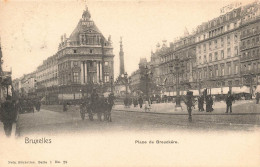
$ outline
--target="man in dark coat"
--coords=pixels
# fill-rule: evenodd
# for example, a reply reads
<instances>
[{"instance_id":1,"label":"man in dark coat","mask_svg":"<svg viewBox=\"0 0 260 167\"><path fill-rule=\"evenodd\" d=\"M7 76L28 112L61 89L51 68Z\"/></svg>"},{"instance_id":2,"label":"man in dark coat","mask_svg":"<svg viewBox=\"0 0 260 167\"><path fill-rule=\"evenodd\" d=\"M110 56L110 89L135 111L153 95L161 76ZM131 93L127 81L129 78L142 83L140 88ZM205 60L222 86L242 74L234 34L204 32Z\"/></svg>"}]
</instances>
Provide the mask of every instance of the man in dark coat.
<instances>
[{"instance_id":1,"label":"man in dark coat","mask_svg":"<svg viewBox=\"0 0 260 167\"><path fill-rule=\"evenodd\" d=\"M227 97L226 96L226 101L227 109L226 107L226 112L227 114L229 109L231 114L232 112L232 103L234 99L233 96L232 96L230 91L229 90Z\"/></svg>"},{"instance_id":2,"label":"man in dark coat","mask_svg":"<svg viewBox=\"0 0 260 167\"><path fill-rule=\"evenodd\" d=\"M134 98L133 103L135 108L138 104L137 98Z\"/></svg>"},{"instance_id":3,"label":"man in dark coat","mask_svg":"<svg viewBox=\"0 0 260 167\"><path fill-rule=\"evenodd\" d=\"M206 100L206 112L212 112L213 110L212 106L213 104L213 100L211 96L209 95L207 95Z\"/></svg>"},{"instance_id":4,"label":"man in dark coat","mask_svg":"<svg viewBox=\"0 0 260 167\"><path fill-rule=\"evenodd\" d=\"M1 113L0 117L2 122L3 122L4 126L4 130L7 137L11 136L12 130L12 124L17 121L18 112L15 101L12 101L12 100L11 96L7 96L6 100L1 106Z\"/></svg>"},{"instance_id":5,"label":"man in dark coat","mask_svg":"<svg viewBox=\"0 0 260 167\"><path fill-rule=\"evenodd\" d=\"M258 91L256 94L256 104L259 104L260 94Z\"/></svg>"},{"instance_id":6,"label":"man in dark coat","mask_svg":"<svg viewBox=\"0 0 260 167\"><path fill-rule=\"evenodd\" d=\"M199 111L204 111L204 98L202 94L198 99L198 105Z\"/></svg>"},{"instance_id":7,"label":"man in dark coat","mask_svg":"<svg viewBox=\"0 0 260 167\"><path fill-rule=\"evenodd\" d=\"M143 98L140 96L138 100L140 107L141 108L142 108L143 102Z\"/></svg>"},{"instance_id":8,"label":"man in dark coat","mask_svg":"<svg viewBox=\"0 0 260 167\"><path fill-rule=\"evenodd\" d=\"M192 121L192 114L190 113L192 113L193 99L193 92L189 91L188 91L186 96L185 103L186 104L189 116L189 121Z\"/></svg>"},{"instance_id":9,"label":"man in dark coat","mask_svg":"<svg viewBox=\"0 0 260 167\"><path fill-rule=\"evenodd\" d=\"M91 94L91 106L92 110L95 110L97 107L99 99L98 92L97 94L96 89L93 89L92 93Z\"/></svg>"},{"instance_id":10,"label":"man in dark coat","mask_svg":"<svg viewBox=\"0 0 260 167\"><path fill-rule=\"evenodd\" d=\"M128 105L128 99L129 98L125 97L124 102L125 107L129 106Z\"/></svg>"}]
</instances>

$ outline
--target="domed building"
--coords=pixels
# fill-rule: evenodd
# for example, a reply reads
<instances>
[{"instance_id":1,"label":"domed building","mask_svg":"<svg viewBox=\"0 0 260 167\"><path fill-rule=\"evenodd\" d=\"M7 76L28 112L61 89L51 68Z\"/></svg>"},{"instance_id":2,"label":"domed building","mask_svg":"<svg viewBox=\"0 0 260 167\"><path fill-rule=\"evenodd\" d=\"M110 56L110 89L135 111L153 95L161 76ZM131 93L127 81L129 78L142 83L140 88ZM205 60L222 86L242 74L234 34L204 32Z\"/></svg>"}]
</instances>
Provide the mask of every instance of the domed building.
<instances>
[{"instance_id":1,"label":"domed building","mask_svg":"<svg viewBox=\"0 0 260 167\"><path fill-rule=\"evenodd\" d=\"M82 17L79 21L77 26L68 38L67 38L65 33L61 38L61 41L59 45L59 49L57 53L58 57L58 84L60 87L60 92L63 92L63 94L70 94L71 97L73 91L73 96L81 96L85 94L91 93L91 87L100 87L104 88L101 92L107 91L106 89L110 88L110 80L113 80L114 70L113 65L114 67L113 57L114 59L113 49L110 35L107 41L104 37L91 18L91 15L87 7L83 13Z\"/></svg>"}]
</instances>

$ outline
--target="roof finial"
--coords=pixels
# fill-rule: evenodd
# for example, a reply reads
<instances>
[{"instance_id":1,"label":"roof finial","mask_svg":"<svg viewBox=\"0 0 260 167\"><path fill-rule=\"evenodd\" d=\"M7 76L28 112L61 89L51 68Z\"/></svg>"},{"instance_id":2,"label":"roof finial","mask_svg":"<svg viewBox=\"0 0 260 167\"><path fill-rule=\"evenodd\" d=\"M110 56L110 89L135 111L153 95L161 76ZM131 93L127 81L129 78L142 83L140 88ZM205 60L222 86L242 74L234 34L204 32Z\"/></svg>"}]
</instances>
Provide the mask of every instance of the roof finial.
<instances>
[{"instance_id":1,"label":"roof finial","mask_svg":"<svg viewBox=\"0 0 260 167\"><path fill-rule=\"evenodd\" d=\"M89 20L91 17L91 15L88 9L87 4L85 5L85 9L82 15L82 18L85 20Z\"/></svg>"}]
</instances>

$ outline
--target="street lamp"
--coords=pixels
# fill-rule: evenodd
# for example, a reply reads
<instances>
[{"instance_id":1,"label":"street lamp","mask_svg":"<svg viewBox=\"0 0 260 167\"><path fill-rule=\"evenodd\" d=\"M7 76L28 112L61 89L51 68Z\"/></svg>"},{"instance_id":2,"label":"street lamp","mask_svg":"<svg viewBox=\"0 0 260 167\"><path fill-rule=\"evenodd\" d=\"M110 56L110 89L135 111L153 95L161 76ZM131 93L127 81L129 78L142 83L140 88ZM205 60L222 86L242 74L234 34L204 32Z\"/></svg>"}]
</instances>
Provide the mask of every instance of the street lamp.
<instances>
[{"instance_id":1,"label":"street lamp","mask_svg":"<svg viewBox=\"0 0 260 167\"><path fill-rule=\"evenodd\" d=\"M184 67L184 66L180 60L179 58L176 58L174 62L174 66L176 78L176 94L177 92L176 99L176 106L174 107L178 108L176 107L181 107L180 103L181 101L180 96L179 81L179 76L180 72L184 71L182 70ZM175 74L173 72L173 64L171 63L170 62L169 66L171 73Z\"/></svg>"},{"instance_id":2,"label":"street lamp","mask_svg":"<svg viewBox=\"0 0 260 167\"><path fill-rule=\"evenodd\" d=\"M113 93L113 76L110 77L111 87L111 93Z\"/></svg>"},{"instance_id":3,"label":"street lamp","mask_svg":"<svg viewBox=\"0 0 260 167\"><path fill-rule=\"evenodd\" d=\"M149 70L146 64L145 70L145 74L144 75L145 79L145 83L146 87L145 86L147 101L149 97L149 85L148 85L151 80L152 76L153 76L153 72L151 71L149 74Z\"/></svg>"},{"instance_id":4,"label":"street lamp","mask_svg":"<svg viewBox=\"0 0 260 167\"><path fill-rule=\"evenodd\" d=\"M127 71L124 75L124 78L126 90L126 97L127 99L128 89L128 85L130 78L128 78L128 76Z\"/></svg>"}]
</instances>

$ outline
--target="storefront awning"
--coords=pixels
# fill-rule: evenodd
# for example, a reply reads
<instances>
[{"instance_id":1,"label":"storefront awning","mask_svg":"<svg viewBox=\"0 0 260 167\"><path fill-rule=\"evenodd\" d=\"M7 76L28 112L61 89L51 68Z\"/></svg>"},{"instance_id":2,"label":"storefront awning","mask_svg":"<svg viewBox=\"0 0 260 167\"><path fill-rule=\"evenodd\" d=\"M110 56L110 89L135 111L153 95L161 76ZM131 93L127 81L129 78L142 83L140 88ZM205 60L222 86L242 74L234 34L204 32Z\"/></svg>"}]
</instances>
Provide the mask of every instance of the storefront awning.
<instances>
[{"instance_id":1,"label":"storefront awning","mask_svg":"<svg viewBox=\"0 0 260 167\"><path fill-rule=\"evenodd\" d=\"M244 93L250 93L250 88L246 86L242 86L244 87L232 87L232 92L233 94ZM259 86L259 90L260 92L260 88Z\"/></svg>"},{"instance_id":2,"label":"storefront awning","mask_svg":"<svg viewBox=\"0 0 260 167\"><path fill-rule=\"evenodd\" d=\"M212 88L211 91L211 95L216 95L221 94L221 88Z\"/></svg>"},{"instance_id":3,"label":"storefront awning","mask_svg":"<svg viewBox=\"0 0 260 167\"><path fill-rule=\"evenodd\" d=\"M257 85L255 92L256 94L257 92L260 93L260 85Z\"/></svg>"}]
</instances>

